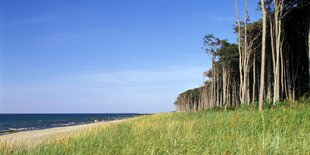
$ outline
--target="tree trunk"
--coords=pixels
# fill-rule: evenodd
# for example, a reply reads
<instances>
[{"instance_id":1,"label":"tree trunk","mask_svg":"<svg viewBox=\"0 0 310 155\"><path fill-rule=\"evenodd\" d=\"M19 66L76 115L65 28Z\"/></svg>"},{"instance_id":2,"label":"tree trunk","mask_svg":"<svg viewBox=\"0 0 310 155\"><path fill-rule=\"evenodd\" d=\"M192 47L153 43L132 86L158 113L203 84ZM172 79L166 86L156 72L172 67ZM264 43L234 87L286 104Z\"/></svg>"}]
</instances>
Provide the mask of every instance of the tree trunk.
<instances>
[{"instance_id":1,"label":"tree trunk","mask_svg":"<svg viewBox=\"0 0 310 155\"><path fill-rule=\"evenodd\" d=\"M264 91L268 91L267 92L263 94L266 95L266 99L264 100L272 101L273 99L273 76L272 59L266 59L266 62L264 63L267 63L265 67L265 68L267 71L265 72L267 75L266 79L267 78L266 82L267 80L267 84L264 85L268 87L264 89L266 90Z\"/></svg>"},{"instance_id":2,"label":"tree trunk","mask_svg":"<svg viewBox=\"0 0 310 155\"><path fill-rule=\"evenodd\" d=\"M222 79L223 81L223 93L222 91L223 95L223 102L222 100L224 106L225 104L226 106L227 98L227 93L226 95L227 89L227 73L225 67L222 67L223 71Z\"/></svg>"},{"instance_id":3,"label":"tree trunk","mask_svg":"<svg viewBox=\"0 0 310 155\"><path fill-rule=\"evenodd\" d=\"M231 107L231 91L229 90L231 90L230 75L230 71L228 71L227 76L227 84L226 88L227 86L226 90L227 100L226 101L226 105L230 105Z\"/></svg>"},{"instance_id":4,"label":"tree trunk","mask_svg":"<svg viewBox=\"0 0 310 155\"><path fill-rule=\"evenodd\" d=\"M243 91L242 92L243 88L243 54L241 44L241 25L239 15L238 9L237 0L233 1L235 2L235 6L236 14L238 29L238 43L239 59L239 69L240 79L239 94L240 102L242 103L244 102L243 97L243 93L242 95Z\"/></svg>"},{"instance_id":5,"label":"tree trunk","mask_svg":"<svg viewBox=\"0 0 310 155\"><path fill-rule=\"evenodd\" d=\"M244 27L244 57L243 68L244 66L243 72L244 70L244 81L243 98L243 102L249 104L249 98L248 100L249 90L249 85L248 68L247 70L248 64L248 46L248 40L247 29L248 13L248 0L245 0L245 10Z\"/></svg>"},{"instance_id":6,"label":"tree trunk","mask_svg":"<svg viewBox=\"0 0 310 155\"><path fill-rule=\"evenodd\" d=\"M216 86L217 84L216 89L217 87L216 91L216 95L217 101L216 100L217 106L218 107L220 107L220 89L219 78L219 74L217 69L217 71L216 75L217 73L216 80L217 83Z\"/></svg>"},{"instance_id":7,"label":"tree trunk","mask_svg":"<svg viewBox=\"0 0 310 155\"><path fill-rule=\"evenodd\" d=\"M253 79L252 94L252 103L254 103L256 99L255 100L256 96L256 60L255 55L254 53L253 62Z\"/></svg>"},{"instance_id":8,"label":"tree trunk","mask_svg":"<svg viewBox=\"0 0 310 155\"><path fill-rule=\"evenodd\" d=\"M276 65L275 58L275 46L274 39L275 41L274 32L274 28L272 18L271 12L269 16L270 31L271 48L272 56L272 60L273 68L275 68L275 63Z\"/></svg>"},{"instance_id":9,"label":"tree trunk","mask_svg":"<svg viewBox=\"0 0 310 155\"><path fill-rule=\"evenodd\" d=\"M215 68L212 68L212 73L213 71L212 75L213 73L212 77L213 75L212 84L212 90L211 101L210 105L211 103L211 107L213 107L215 103L215 98L216 100L215 96L216 92L215 90L216 86L215 76L216 72L215 74ZM212 60L213 62L212 63L213 65L211 66L214 66L214 60Z\"/></svg>"},{"instance_id":10,"label":"tree trunk","mask_svg":"<svg viewBox=\"0 0 310 155\"><path fill-rule=\"evenodd\" d=\"M276 48L276 60L275 58L276 63L274 67L274 96L273 103L274 103L280 100L281 90L281 86L280 69L282 68L280 65L282 60L281 59L282 47L281 49L282 27L282 19L281 19L283 8L283 0L274 0L275 16L275 24Z\"/></svg>"},{"instance_id":11,"label":"tree trunk","mask_svg":"<svg viewBox=\"0 0 310 155\"><path fill-rule=\"evenodd\" d=\"M261 4L263 17L263 28L262 41L262 45L261 68L261 77L260 84L259 101L259 112L261 113L263 111L264 97L265 74L265 70L266 52L266 14L267 14L266 12L264 0L261 0Z\"/></svg>"},{"instance_id":12,"label":"tree trunk","mask_svg":"<svg viewBox=\"0 0 310 155\"><path fill-rule=\"evenodd\" d=\"M245 101L249 106L250 102L250 80L249 82L250 78L249 73L246 74L248 74L246 80L246 99Z\"/></svg>"}]
</instances>

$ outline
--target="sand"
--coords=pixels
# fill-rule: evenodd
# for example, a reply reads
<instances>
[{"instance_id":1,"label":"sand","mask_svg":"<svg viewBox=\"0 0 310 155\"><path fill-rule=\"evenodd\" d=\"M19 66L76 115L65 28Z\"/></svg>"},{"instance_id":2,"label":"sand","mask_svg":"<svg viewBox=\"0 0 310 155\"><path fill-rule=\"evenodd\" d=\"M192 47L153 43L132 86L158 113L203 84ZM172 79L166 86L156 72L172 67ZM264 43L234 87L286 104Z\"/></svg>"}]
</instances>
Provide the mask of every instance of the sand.
<instances>
[{"instance_id":1,"label":"sand","mask_svg":"<svg viewBox=\"0 0 310 155\"><path fill-rule=\"evenodd\" d=\"M126 120L127 119L122 119L124 120L119 120L104 122L100 122L88 124L72 126L63 127L59 127L47 129L37 130L27 131L9 134L0 136L0 143L4 143L8 145L23 146L29 147L33 147L44 142L49 142L47 141L63 137L71 137L84 132L90 129L113 124L122 122Z\"/></svg>"}]
</instances>

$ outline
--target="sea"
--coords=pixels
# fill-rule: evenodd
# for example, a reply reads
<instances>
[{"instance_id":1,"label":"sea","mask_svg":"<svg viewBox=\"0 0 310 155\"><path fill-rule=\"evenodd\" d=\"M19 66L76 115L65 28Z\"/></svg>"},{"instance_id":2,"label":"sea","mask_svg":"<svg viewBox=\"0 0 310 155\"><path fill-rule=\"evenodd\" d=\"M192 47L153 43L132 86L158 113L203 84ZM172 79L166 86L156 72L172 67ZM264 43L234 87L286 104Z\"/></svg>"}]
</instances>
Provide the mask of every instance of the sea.
<instances>
[{"instance_id":1,"label":"sea","mask_svg":"<svg viewBox=\"0 0 310 155\"><path fill-rule=\"evenodd\" d=\"M57 127L61 127L77 125L86 124L95 122L106 121L118 120L128 118L134 117L142 115L146 115L147 114L129 113L120 113L118 114L115 113L111 114L0 114L0 135L3 135L22 131L33 130L52 128Z\"/></svg>"}]
</instances>

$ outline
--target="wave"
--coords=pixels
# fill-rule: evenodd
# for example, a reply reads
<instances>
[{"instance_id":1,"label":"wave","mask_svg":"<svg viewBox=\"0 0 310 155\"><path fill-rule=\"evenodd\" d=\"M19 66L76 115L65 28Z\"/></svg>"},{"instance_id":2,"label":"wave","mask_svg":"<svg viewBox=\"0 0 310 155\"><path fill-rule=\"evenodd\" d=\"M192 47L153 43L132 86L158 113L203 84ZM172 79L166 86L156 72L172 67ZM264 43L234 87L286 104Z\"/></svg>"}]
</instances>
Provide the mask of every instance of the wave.
<instances>
[{"instance_id":1,"label":"wave","mask_svg":"<svg viewBox=\"0 0 310 155\"><path fill-rule=\"evenodd\" d=\"M77 125L100 122L105 121L109 121L118 119L122 119L126 118L133 117L140 115L146 115L144 114L129 114L123 113L125 114L0 114L0 135L8 134L18 132L32 130L48 129L49 128L61 127Z\"/></svg>"},{"instance_id":2,"label":"wave","mask_svg":"<svg viewBox=\"0 0 310 155\"><path fill-rule=\"evenodd\" d=\"M51 124L51 126L56 127L69 126L75 125L79 123L75 122L69 122L67 123L57 123Z\"/></svg>"},{"instance_id":3,"label":"wave","mask_svg":"<svg viewBox=\"0 0 310 155\"><path fill-rule=\"evenodd\" d=\"M3 135L13 133L24 131L33 130L37 129L32 127L30 128L12 128L4 129L0 130L0 135Z\"/></svg>"},{"instance_id":4,"label":"wave","mask_svg":"<svg viewBox=\"0 0 310 155\"><path fill-rule=\"evenodd\" d=\"M60 123L48 124L50 125L45 124L40 127L33 127L25 128L27 127L19 128L10 128L0 129L0 135L4 135L18 132L24 131L35 130L51 128L58 127L63 127L77 125L89 123L90 122L68 122L66 123Z\"/></svg>"}]
</instances>

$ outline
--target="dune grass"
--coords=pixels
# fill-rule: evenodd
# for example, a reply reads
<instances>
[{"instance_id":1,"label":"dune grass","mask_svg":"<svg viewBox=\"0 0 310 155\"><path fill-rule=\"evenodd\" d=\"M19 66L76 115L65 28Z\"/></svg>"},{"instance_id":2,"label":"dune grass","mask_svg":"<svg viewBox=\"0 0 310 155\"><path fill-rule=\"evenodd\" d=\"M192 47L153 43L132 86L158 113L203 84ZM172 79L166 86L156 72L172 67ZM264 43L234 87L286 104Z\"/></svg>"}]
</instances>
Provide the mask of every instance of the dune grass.
<instances>
[{"instance_id":1,"label":"dune grass","mask_svg":"<svg viewBox=\"0 0 310 155\"><path fill-rule=\"evenodd\" d=\"M122 123L102 127L91 130L82 135L70 138L66 137L61 138L54 141L37 146L33 149L16 148L9 148L2 146L0 150L0 154L51 154L108 154L112 155L129 154L135 155L140 154L245 154L310 154L310 108L309 104L300 103L293 106L284 105L276 107L271 107L265 110L263 114L259 114L256 106L242 107L235 110L213 110L198 112L186 113L182 112L150 115L138 117Z\"/></svg>"}]
</instances>

